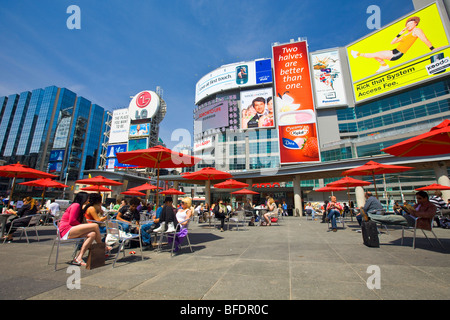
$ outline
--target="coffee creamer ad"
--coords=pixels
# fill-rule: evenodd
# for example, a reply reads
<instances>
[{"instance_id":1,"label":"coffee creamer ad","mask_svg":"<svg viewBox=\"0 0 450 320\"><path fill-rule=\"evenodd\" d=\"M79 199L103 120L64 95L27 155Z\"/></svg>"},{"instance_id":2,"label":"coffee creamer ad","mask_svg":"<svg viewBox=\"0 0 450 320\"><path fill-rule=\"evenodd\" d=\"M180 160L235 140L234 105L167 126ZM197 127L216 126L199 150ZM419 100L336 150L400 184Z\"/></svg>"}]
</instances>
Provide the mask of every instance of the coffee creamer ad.
<instances>
[{"instance_id":1,"label":"coffee creamer ad","mask_svg":"<svg viewBox=\"0 0 450 320\"><path fill-rule=\"evenodd\" d=\"M273 53L275 92L276 96L275 103L279 135L280 155L280 164L289 164L307 162L316 162L320 161L320 155L317 131L317 127L308 56L307 43L303 41L273 47Z\"/></svg>"}]
</instances>

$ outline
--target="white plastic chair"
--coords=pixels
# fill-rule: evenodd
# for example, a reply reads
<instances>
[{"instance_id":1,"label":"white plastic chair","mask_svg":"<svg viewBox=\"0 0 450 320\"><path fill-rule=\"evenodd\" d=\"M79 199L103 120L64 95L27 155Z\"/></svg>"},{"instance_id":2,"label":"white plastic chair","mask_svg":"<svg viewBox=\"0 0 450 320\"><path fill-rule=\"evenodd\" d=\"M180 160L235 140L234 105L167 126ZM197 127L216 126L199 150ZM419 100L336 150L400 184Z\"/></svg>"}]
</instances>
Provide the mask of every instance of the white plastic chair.
<instances>
[{"instance_id":1,"label":"white plastic chair","mask_svg":"<svg viewBox=\"0 0 450 320\"><path fill-rule=\"evenodd\" d=\"M230 222L234 222L237 228L237 231L239 231L239 227L241 223L245 225L245 212L243 211L235 211L235 215L231 215L228 220L228 230Z\"/></svg>"},{"instance_id":2,"label":"white plastic chair","mask_svg":"<svg viewBox=\"0 0 450 320\"><path fill-rule=\"evenodd\" d=\"M123 257L125 257L125 252L124 248L126 243L127 243L131 240L138 240L139 242L141 255L141 259L144 260L142 249L141 232L140 227L138 234L127 233L126 237L124 232L121 230L121 226L117 220L106 220L105 223L106 227L106 231L107 237L110 236L115 239L117 239L117 242L119 245L118 251L115 257L112 268L114 268L115 264L120 253L120 251L123 251Z\"/></svg>"},{"instance_id":3,"label":"white plastic chair","mask_svg":"<svg viewBox=\"0 0 450 320\"><path fill-rule=\"evenodd\" d=\"M32 216L27 225L28 226L23 226L15 227L15 224L22 222L25 218L29 218L29 216L16 219L11 222L10 229L9 228L8 233L9 235L12 229L12 228L16 228L16 231L20 230L21 231L19 239L20 241L24 232L25 233L26 239L28 244L29 244L29 240L27 230L29 228L34 228L36 235L38 241L40 241L38 233L37 226L39 225L41 217L41 214L36 214ZM5 236L3 243L5 243L7 239Z\"/></svg>"},{"instance_id":4,"label":"white plastic chair","mask_svg":"<svg viewBox=\"0 0 450 320\"><path fill-rule=\"evenodd\" d=\"M75 238L63 240L61 237L59 227L59 220L55 220L54 219L53 224L57 230L57 231L56 237L53 243L52 247L48 260L48 264L50 264L50 259L56 243L57 247L55 263L54 271L56 271L58 261L59 253L59 249L61 244L72 244L76 246L72 255L72 261L75 257L75 255L78 250L78 247L80 243L85 242L83 241L87 238Z\"/></svg>"},{"instance_id":5,"label":"white plastic chair","mask_svg":"<svg viewBox=\"0 0 450 320\"><path fill-rule=\"evenodd\" d=\"M430 220L431 230L427 230L429 231L433 234L435 238L442 248L444 248L444 247L436 235L433 230L433 225L434 217L432 218L426 218L416 217L410 216L415 219L415 224L412 231L413 231L413 249L415 249L416 233L417 227L417 223L419 219ZM402 226L402 236L401 245L403 245L404 233L405 229L409 227ZM426 234L424 229L418 228L421 229L426 238L431 245L433 246L433 244L430 240Z\"/></svg>"}]
</instances>

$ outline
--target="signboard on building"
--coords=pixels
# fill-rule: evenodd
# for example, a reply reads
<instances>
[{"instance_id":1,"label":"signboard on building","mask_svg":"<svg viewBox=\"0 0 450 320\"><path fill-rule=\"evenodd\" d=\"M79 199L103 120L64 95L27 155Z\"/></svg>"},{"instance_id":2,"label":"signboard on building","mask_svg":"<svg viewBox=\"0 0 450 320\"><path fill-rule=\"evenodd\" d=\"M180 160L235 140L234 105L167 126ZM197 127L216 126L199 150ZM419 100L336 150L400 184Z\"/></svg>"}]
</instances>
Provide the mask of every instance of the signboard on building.
<instances>
[{"instance_id":1,"label":"signboard on building","mask_svg":"<svg viewBox=\"0 0 450 320\"><path fill-rule=\"evenodd\" d=\"M206 131L206 130L219 128L222 127L227 127L229 124L229 114L228 110L230 102L226 100L214 102L202 108L198 108L194 113L194 135L199 134Z\"/></svg>"},{"instance_id":2,"label":"signboard on building","mask_svg":"<svg viewBox=\"0 0 450 320\"><path fill-rule=\"evenodd\" d=\"M128 140L129 129L130 125L130 121L128 109L120 109L114 110L112 116L110 133L109 142L110 144L127 142Z\"/></svg>"},{"instance_id":3,"label":"signboard on building","mask_svg":"<svg viewBox=\"0 0 450 320\"><path fill-rule=\"evenodd\" d=\"M336 106L347 105L347 100L344 87L340 55L338 50L332 50L330 51L312 53L311 56L313 68L313 74L314 88L316 100L316 108L332 107Z\"/></svg>"},{"instance_id":4,"label":"signboard on building","mask_svg":"<svg viewBox=\"0 0 450 320\"><path fill-rule=\"evenodd\" d=\"M246 91L242 91L240 95L241 99L241 129L274 128L275 124L274 118L273 99L273 95L272 88L264 88L260 89Z\"/></svg>"},{"instance_id":5,"label":"signboard on building","mask_svg":"<svg viewBox=\"0 0 450 320\"><path fill-rule=\"evenodd\" d=\"M151 91L142 91L133 97L129 105L129 116L132 121L139 120L143 120L143 121L151 119L155 115L159 109L160 105L160 98L155 92Z\"/></svg>"},{"instance_id":6,"label":"signboard on building","mask_svg":"<svg viewBox=\"0 0 450 320\"><path fill-rule=\"evenodd\" d=\"M313 99L311 76L310 72L307 45L306 41L300 41L273 47L274 78L275 96L275 106L279 136L280 164L287 164L307 162L315 162L320 161L320 157L315 110Z\"/></svg>"},{"instance_id":7,"label":"signboard on building","mask_svg":"<svg viewBox=\"0 0 450 320\"><path fill-rule=\"evenodd\" d=\"M215 93L240 87L253 86L260 84L272 82L271 64L269 59L264 59L260 60L256 60L225 65L215 70L201 78L197 83L195 101L196 104L207 96Z\"/></svg>"},{"instance_id":8,"label":"signboard on building","mask_svg":"<svg viewBox=\"0 0 450 320\"><path fill-rule=\"evenodd\" d=\"M378 31L346 47L356 103L370 99L423 82L432 80L438 76L450 72L450 65L449 60L450 56L448 48L449 44L448 36L443 24L443 15L440 14L438 5L436 3L414 12Z\"/></svg>"}]
</instances>

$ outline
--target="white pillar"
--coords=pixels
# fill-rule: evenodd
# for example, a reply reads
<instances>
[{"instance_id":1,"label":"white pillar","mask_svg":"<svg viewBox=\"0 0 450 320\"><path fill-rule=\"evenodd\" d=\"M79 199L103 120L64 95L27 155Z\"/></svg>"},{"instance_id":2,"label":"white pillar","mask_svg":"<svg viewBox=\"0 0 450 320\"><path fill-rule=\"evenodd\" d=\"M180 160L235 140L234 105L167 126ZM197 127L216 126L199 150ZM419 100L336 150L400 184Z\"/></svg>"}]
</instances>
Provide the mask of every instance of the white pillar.
<instances>
[{"instance_id":1,"label":"white pillar","mask_svg":"<svg viewBox=\"0 0 450 320\"><path fill-rule=\"evenodd\" d=\"M174 195L173 198L173 203L176 207L178 204L178 195ZM174 181L173 184L173 188L177 190L178 190L179 184L179 182L178 181ZM160 203L159 205L161 205Z\"/></svg>"},{"instance_id":2,"label":"white pillar","mask_svg":"<svg viewBox=\"0 0 450 320\"><path fill-rule=\"evenodd\" d=\"M246 179L246 183L250 186L248 187L251 188L253 183L252 184L252 179ZM253 195L249 194L247 194L246 197L246 202L248 199L252 200Z\"/></svg>"},{"instance_id":3,"label":"white pillar","mask_svg":"<svg viewBox=\"0 0 450 320\"><path fill-rule=\"evenodd\" d=\"M355 188L355 192L356 202L355 206L360 208L364 206L365 204L366 199L365 198L365 191L364 191L363 187L359 186Z\"/></svg>"},{"instance_id":4,"label":"white pillar","mask_svg":"<svg viewBox=\"0 0 450 320\"><path fill-rule=\"evenodd\" d=\"M434 165L434 169L436 177L437 183L445 186L449 186L450 188L450 180L448 176L447 170L447 166L442 162L439 162ZM442 190L442 198L446 203L448 199L450 199L450 190ZM430 196L432 195L431 193Z\"/></svg>"},{"instance_id":5,"label":"white pillar","mask_svg":"<svg viewBox=\"0 0 450 320\"><path fill-rule=\"evenodd\" d=\"M298 216L297 213L297 208L300 216L303 216L303 210L301 198L300 176L301 175L295 175L294 178L293 182L294 200L294 209L293 216Z\"/></svg>"}]
</instances>

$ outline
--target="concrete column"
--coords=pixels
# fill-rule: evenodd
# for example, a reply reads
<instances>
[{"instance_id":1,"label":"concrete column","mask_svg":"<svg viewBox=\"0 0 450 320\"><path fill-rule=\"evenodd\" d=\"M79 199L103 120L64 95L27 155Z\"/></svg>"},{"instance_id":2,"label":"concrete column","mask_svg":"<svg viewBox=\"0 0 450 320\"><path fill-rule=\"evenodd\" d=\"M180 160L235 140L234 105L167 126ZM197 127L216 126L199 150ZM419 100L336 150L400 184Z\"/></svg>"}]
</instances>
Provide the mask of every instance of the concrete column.
<instances>
[{"instance_id":1,"label":"concrete column","mask_svg":"<svg viewBox=\"0 0 450 320\"><path fill-rule=\"evenodd\" d=\"M173 203L176 207L178 203L178 195L173 195ZM178 190L179 184L179 182L178 181L174 181L173 184L173 188L177 190Z\"/></svg>"},{"instance_id":2,"label":"concrete column","mask_svg":"<svg viewBox=\"0 0 450 320\"><path fill-rule=\"evenodd\" d=\"M303 210L301 198L300 176L301 175L295 175L294 178L293 182L294 200L294 209L293 216L303 216ZM297 210L298 208L299 215L297 215Z\"/></svg>"},{"instance_id":3,"label":"concrete column","mask_svg":"<svg viewBox=\"0 0 450 320\"><path fill-rule=\"evenodd\" d=\"M434 164L434 169L436 177L437 183L445 186L449 186L450 188L450 180L448 176L447 170L447 166L442 162L437 162L439 163ZM442 190L442 198L446 203L448 199L450 199L450 190ZM432 195L431 193L430 196Z\"/></svg>"},{"instance_id":4,"label":"concrete column","mask_svg":"<svg viewBox=\"0 0 450 320\"><path fill-rule=\"evenodd\" d=\"M253 183L252 180L253 179L246 179L246 183L250 186L247 188L251 188ZM254 195L248 194L246 196L246 202L248 199L252 200L253 196Z\"/></svg>"}]
</instances>

